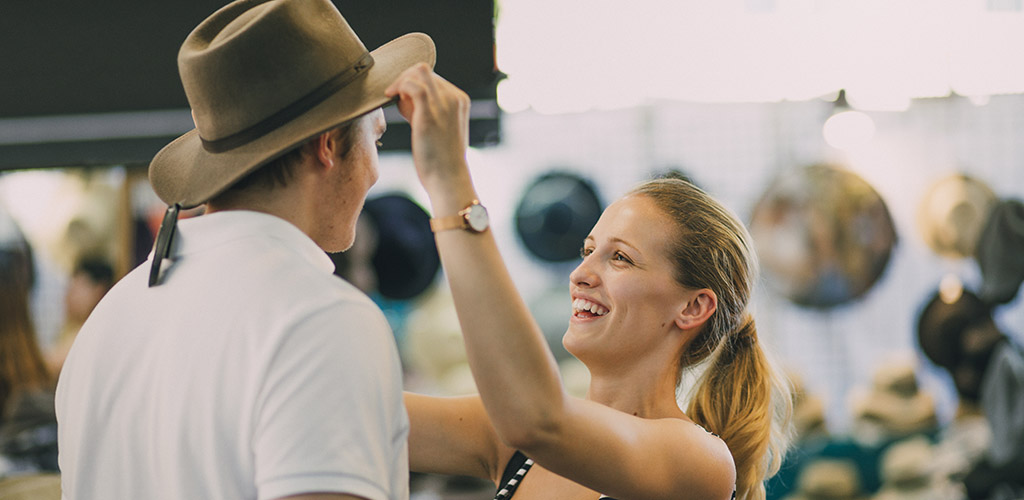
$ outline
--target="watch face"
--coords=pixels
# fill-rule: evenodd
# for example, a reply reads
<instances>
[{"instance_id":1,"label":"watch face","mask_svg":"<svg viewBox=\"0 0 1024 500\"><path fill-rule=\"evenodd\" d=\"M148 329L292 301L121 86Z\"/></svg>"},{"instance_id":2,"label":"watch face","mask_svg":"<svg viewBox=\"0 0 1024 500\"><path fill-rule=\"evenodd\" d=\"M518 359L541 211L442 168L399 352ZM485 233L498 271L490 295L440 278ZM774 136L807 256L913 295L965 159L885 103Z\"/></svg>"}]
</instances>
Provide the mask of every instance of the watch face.
<instances>
[{"instance_id":1,"label":"watch face","mask_svg":"<svg viewBox=\"0 0 1024 500\"><path fill-rule=\"evenodd\" d=\"M486 208L478 204L470 206L466 219L469 226L473 231L481 232L487 229L489 224L488 214Z\"/></svg>"}]
</instances>

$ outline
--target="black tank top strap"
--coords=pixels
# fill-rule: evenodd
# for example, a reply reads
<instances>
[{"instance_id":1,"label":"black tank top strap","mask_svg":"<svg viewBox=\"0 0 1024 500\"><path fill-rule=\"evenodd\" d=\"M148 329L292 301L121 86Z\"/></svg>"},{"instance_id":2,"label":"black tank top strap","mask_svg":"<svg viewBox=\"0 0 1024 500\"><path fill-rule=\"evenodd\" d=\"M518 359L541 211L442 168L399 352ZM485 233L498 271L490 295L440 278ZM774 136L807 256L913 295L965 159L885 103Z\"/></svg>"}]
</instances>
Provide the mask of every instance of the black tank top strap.
<instances>
[{"instance_id":1,"label":"black tank top strap","mask_svg":"<svg viewBox=\"0 0 1024 500\"><path fill-rule=\"evenodd\" d=\"M533 460L529 459L521 452L517 450L510 459L505 468L497 491L494 500L505 500L511 498L523 477L533 464Z\"/></svg>"},{"instance_id":2,"label":"black tank top strap","mask_svg":"<svg viewBox=\"0 0 1024 500\"><path fill-rule=\"evenodd\" d=\"M522 479L534 463L532 459L527 458L522 452L516 450L506 465L502 475L501 481L495 496L493 500L506 500L511 498L518 487ZM600 500L616 500L601 494ZM732 499L736 498L735 488L732 494ZM704 427L697 425L706 431Z\"/></svg>"}]
</instances>

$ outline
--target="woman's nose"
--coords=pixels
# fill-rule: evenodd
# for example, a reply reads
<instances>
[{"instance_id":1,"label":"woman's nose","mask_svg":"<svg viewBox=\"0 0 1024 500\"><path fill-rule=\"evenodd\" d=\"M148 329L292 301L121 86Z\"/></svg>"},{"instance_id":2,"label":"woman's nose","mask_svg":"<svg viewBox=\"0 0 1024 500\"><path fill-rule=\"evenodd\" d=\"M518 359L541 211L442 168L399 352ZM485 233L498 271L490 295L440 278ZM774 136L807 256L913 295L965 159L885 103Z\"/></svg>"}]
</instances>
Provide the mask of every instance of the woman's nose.
<instances>
[{"instance_id":1,"label":"woman's nose","mask_svg":"<svg viewBox=\"0 0 1024 500\"><path fill-rule=\"evenodd\" d=\"M587 257L574 269L570 275L570 284L574 286L583 287L594 287L599 283L599 279L597 275L590 266L592 266L590 258Z\"/></svg>"}]
</instances>

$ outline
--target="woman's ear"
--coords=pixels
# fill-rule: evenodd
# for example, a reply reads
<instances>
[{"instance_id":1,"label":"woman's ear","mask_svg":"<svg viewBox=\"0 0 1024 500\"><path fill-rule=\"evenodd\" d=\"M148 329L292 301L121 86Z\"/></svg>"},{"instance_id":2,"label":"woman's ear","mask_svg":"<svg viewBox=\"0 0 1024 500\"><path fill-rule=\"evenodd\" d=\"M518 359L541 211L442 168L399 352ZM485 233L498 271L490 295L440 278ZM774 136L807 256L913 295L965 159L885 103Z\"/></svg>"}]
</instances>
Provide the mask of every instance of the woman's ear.
<instances>
[{"instance_id":1,"label":"woman's ear","mask_svg":"<svg viewBox=\"0 0 1024 500\"><path fill-rule=\"evenodd\" d=\"M678 327L683 330L688 330L701 327L717 309L717 295L711 290L706 288L688 292L689 298L677 316L675 322Z\"/></svg>"}]
</instances>

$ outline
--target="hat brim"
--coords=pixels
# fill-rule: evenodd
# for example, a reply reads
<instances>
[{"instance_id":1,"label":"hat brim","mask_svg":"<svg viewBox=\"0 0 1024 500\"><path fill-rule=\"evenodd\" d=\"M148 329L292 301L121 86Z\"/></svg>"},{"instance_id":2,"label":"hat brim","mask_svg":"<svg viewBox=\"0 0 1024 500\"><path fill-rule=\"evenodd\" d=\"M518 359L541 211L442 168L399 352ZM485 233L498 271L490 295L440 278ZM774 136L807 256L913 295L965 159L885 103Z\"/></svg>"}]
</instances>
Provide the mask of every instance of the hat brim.
<instances>
[{"instance_id":1,"label":"hat brim","mask_svg":"<svg viewBox=\"0 0 1024 500\"><path fill-rule=\"evenodd\" d=\"M421 62L433 67L436 58L434 43L426 34L411 33L395 39L371 52L375 62L362 78L358 79L288 123L249 143L225 152L212 153L205 150L196 128L179 137L160 150L150 163L149 178L156 194L169 205L177 203L186 208L197 207L219 194L241 178L308 139L383 106L391 100L383 92L405 70Z\"/></svg>"}]
</instances>

